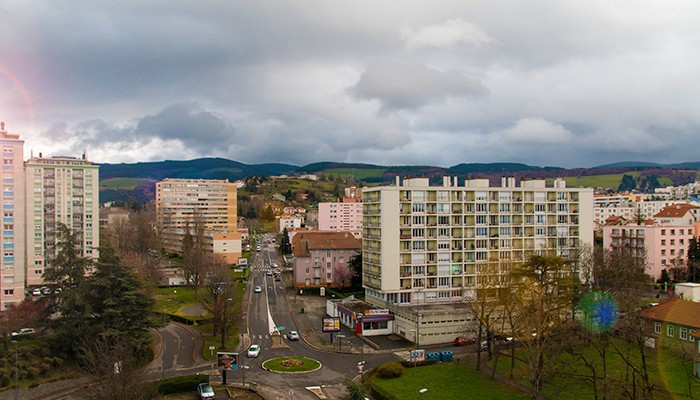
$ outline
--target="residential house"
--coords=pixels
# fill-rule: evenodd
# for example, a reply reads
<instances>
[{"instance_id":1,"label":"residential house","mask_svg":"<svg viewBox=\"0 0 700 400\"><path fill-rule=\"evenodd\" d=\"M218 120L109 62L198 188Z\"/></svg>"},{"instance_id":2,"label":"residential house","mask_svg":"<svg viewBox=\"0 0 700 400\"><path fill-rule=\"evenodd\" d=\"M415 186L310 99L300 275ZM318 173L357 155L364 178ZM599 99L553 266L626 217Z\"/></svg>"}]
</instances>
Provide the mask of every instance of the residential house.
<instances>
[{"instance_id":1,"label":"residential house","mask_svg":"<svg viewBox=\"0 0 700 400\"><path fill-rule=\"evenodd\" d=\"M330 232L310 231L296 233L292 240L294 259L294 283L296 288L329 287L350 286L350 277L348 263L351 257L355 256L361 249L361 242L348 232Z\"/></svg>"}]
</instances>

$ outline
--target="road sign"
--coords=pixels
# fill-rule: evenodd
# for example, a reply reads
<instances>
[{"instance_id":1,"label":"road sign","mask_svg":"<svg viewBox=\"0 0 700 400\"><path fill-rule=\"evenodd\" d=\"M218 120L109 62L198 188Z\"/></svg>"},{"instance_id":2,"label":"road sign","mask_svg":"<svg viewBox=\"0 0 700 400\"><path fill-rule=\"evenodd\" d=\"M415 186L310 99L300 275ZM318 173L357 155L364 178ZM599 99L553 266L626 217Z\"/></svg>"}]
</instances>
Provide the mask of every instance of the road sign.
<instances>
[{"instance_id":1,"label":"road sign","mask_svg":"<svg viewBox=\"0 0 700 400\"><path fill-rule=\"evenodd\" d=\"M279 326L276 328L280 331L282 331L286 329L286 327L284 326Z\"/></svg>"},{"instance_id":2,"label":"road sign","mask_svg":"<svg viewBox=\"0 0 700 400\"><path fill-rule=\"evenodd\" d=\"M358 364L358 371L361 372L362 372L364 368L364 364Z\"/></svg>"}]
</instances>

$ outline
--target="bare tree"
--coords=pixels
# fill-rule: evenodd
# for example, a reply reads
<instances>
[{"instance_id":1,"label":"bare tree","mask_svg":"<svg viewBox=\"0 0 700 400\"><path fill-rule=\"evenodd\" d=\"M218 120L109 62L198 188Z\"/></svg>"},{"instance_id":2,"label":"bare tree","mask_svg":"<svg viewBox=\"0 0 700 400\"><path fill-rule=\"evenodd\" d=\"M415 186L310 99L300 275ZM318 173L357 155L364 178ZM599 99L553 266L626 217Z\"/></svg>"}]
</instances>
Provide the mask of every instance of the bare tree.
<instances>
[{"instance_id":1,"label":"bare tree","mask_svg":"<svg viewBox=\"0 0 700 400\"><path fill-rule=\"evenodd\" d=\"M102 337L90 343L84 343L78 350L78 356L79 364L84 371L93 378L94 384L85 389L85 398L98 400L148 400L157 398L158 394L155 386L147 382L141 368L144 354L134 354L134 348L130 344L113 339L107 339Z\"/></svg>"},{"instance_id":2,"label":"bare tree","mask_svg":"<svg viewBox=\"0 0 700 400\"><path fill-rule=\"evenodd\" d=\"M481 367L482 342L486 339L487 346L486 347L489 359L491 359L493 354L492 340L494 327L500 315L499 292L502 288L503 280L503 274L501 270L501 265L496 261L477 265L477 275L475 289L469 303L471 309L479 323L477 338L477 351L476 368L478 371Z\"/></svg>"},{"instance_id":3,"label":"bare tree","mask_svg":"<svg viewBox=\"0 0 700 400\"><path fill-rule=\"evenodd\" d=\"M200 214L196 212L195 213L191 224L187 223L186 230L182 243L183 268L187 285L194 289L195 300L198 295L198 289L202 284L204 278L211 263L209 258L210 254L205 247L205 229L204 222Z\"/></svg>"},{"instance_id":4,"label":"bare tree","mask_svg":"<svg viewBox=\"0 0 700 400\"><path fill-rule=\"evenodd\" d=\"M205 293L202 300L203 307L212 315L213 329L213 336L221 333L221 347L224 348L228 329L236 319L238 312L238 308L233 304L235 292L235 283L231 280L230 268L218 260L213 260L211 268L204 285Z\"/></svg>"},{"instance_id":5,"label":"bare tree","mask_svg":"<svg viewBox=\"0 0 700 400\"><path fill-rule=\"evenodd\" d=\"M333 280L335 284L342 288L347 287L351 285L351 280L353 275L353 271L346 265L336 265L333 270Z\"/></svg>"}]
</instances>

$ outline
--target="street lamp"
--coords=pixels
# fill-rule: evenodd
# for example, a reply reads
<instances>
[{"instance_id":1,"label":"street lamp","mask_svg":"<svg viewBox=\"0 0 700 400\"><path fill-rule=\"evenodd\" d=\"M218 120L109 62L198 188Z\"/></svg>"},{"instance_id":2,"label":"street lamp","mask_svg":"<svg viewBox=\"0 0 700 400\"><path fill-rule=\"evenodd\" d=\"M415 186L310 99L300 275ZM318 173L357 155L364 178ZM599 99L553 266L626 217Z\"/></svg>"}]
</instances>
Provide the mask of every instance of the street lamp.
<instances>
[{"instance_id":1,"label":"street lamp","mask_svg":"<svg viewBox=\"0 0 700 400\"><path fill-rule=\"evenodd\" d=\"M166 315L166 307L164 304L163 309L163 334L161 339L162 341L161 347L162 357L162 380L165 380L165 337Z\"/></svg>"},{"instance_id":2,"label":"street lamp","mask_svg":"<svg viewBox=\"0 0 700 400\"><path fill-rule=\"evenodd\" d=\"M12 342L15 346L15 387L14 391L15 397L14 395L15 400L18 400L18 389L19 391L18 382L19 369L18 366L18 341L14 340Z\"/></svg>"}]
</instances>

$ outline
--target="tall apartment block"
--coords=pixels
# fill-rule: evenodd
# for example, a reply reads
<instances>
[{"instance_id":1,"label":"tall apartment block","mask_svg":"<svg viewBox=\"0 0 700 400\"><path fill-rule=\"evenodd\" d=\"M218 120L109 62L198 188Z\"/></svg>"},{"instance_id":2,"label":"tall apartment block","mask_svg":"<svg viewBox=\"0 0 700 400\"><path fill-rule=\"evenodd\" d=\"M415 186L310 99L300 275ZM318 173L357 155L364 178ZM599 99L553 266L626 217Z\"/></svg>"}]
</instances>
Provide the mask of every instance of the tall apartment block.
<instances>
[{"instance_id":1,"label":"tall apartment block","mask_svg":"<svg viewBox=\"0 0 700 400\"><path fill-rule=\"evenodd\" d=\"M320 231L336 231L351 232L357 238L361 238L362 226L362 205L360 198L350 197L345 197L342 202L322 202L318 204L318 226Z\"/></svg>"},{"instance_id":2,"label":"tall apartment block","mask_svg":"<svg viewBox=\"0 0 700 400\"><path fill-rule=\"evenodd\" d=\"M237 231L237 185L226 180L188 179L168 179L156 183L156 216L158 225L162 230L162 245L165 250L174 253L180 253L182 249L182 240L188 229L193 235L195 225L200 224L203 228L206 249L213 254L220 256L227 263L234 263L241 254L241 235Z\"/></svg>"},{"instance_id":3,"label":"tall apartment block","mask_svg":"<svg viewBox=\"0 0 700 400\"><path fill-rule=\"evenodd\" d=\"M41 152L39 157L32 157L25 162L26 214L26 261L27 269L26 286L43 285L42 273L55 259L57 251L57 223L63 223L74 233L78 234L84 257L98 259L99 235L99 166L86 159L85 155L81 158L60 156L54 157L42 157Z\"/></svg>"},{"instance_id":4,"label":"tall apartment block","mask_svg":"<svg viewBox=\"0 0 700 400\"><path fill-rule=\"evenodd\" d=\"M583 244L593 242L593 189L567 188L564 180L558 180L550 187L542 180L523 180L517 186L514 178L503 178L500 187L491 187L487 179L466 180L461 187L456 178L444 177L442 186L430 186L427 178L397 179L395 185L363 189L363 285L366 290L366 301L376 306L387 308L397 315L393 332L423 344L448 342L469 328L470 318L456 305L462 305L475 295L479 265L494 261L523 262L531 255L544 252L569 257Z\"/></svg>"},{"instance_id":5,"label":"tall apartment block","mask_svg":"<svg viewBox=\"0 0 700 400\"><path fill-rule=\"evenodd\" d=\"M0 187L0 195L2 200L3 226L0 236L2 240L3 252L2 267L0 271L0 310L6 309L9 305L21 302L24 298L24 291L26 278L25 259L25 233L23 151L24 141L19 139L19 135L7 133L4 122L0 124L0 141L2 145L2 155L3 177Z\"/></svg>"}]
</instances>

